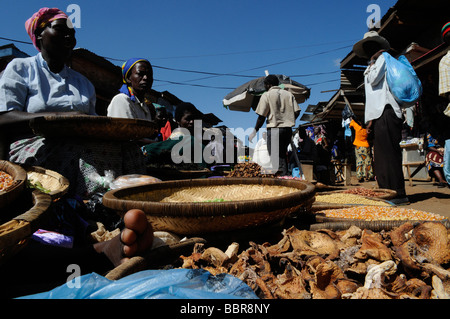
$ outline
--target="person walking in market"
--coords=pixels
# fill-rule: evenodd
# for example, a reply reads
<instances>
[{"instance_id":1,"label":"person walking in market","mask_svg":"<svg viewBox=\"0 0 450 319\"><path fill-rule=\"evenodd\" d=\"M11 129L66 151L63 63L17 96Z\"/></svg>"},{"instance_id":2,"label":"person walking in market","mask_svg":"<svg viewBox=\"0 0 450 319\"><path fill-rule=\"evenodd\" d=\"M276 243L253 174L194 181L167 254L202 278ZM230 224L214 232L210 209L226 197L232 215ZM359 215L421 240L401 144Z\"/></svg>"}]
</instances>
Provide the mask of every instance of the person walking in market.
<instances>
[{"instance_id":1,"label":"person walking in market","mask_svg":"<svg viewBox=\"0 0 450 319\"><path fill-rule=\"evenodd\" d=\"M259 130L267 119L267 144L269 155L273 161L278 150L278 169L279 175L284 176L288 175L287 150L289 144L292 138L292 128L300 113L300 109L292 93L279 87L279 78L275 75L268 75L263 82L266 90L261 97L255 112L259 115L254 128L248 139L251 143Z\"/></svg>"},{"instance_id":2,"label":"person walking in market","mask_svg":"<svg viewBox=\"0 0 450 319\"><path fill-rule=\"evenodd\" d=\"M350 127L354 129L355 133L355 137L353 143L355 149L356 165L356 172L358 181L361 183L365 181L370 181L374 180L374 176L372 164L372 157L369 144L368 137L368 132L364 124L352 118L350 123Z\"/></svg>"},{"instance_id":3,"label":"person walking in market","mask_svg":"<svg viewBox=\"0 0 450 319\"><path fill-rule=\"evenodd\" d=\"M390 48L389 42L375 31L370 31L365 34L363 39L357 42L353 47L355 54L363 58L369 59L369 64L364 73L365 95L366 100L365 107L365 123L372 121L371 129L373 129L374 137L374 171L377 181L379 187L393 190L397 192L397 197L391 200L394 204L401 205L409 204L409 200L406 194L402 163L402 152L400 147L402 126L403 122L402 115L402 111L398 103L392 94L387 83L386 74L386 62L382 53L387 52Z\"/></svg>"},{"instance_id":4,"label":"person walking in market","mask_svg":"<svg viewBox=\"0 0 450 319\"><path fill-rule=\"evenodd\" d=\"M450 116L450 49L445 56L440 60L439 67L439 95L445 99L448 105L444 113L446 116ZM444 176L447 182L450 183L450 137L447 136L445 142L443 161L443 170ZM442 27L441 31L441 35L443 40L446 45L450 47L450 20Z\"/></svg>"}]
</instances>

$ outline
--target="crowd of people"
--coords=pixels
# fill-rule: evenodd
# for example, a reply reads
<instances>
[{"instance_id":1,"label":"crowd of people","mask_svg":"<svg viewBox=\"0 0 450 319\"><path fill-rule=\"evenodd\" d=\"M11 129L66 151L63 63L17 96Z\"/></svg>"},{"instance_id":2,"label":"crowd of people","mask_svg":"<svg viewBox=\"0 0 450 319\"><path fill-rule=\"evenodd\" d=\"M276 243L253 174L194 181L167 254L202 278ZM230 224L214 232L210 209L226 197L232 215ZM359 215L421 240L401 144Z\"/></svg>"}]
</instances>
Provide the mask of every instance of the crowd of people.
<instances>
[{"instance_id":1,"label":"crowd of people","mask_svg":"<svg viewBox=\"0 0 450 319\"><path fill-rule=\"evenodd\" d=\"M76 44L75 31L68 21L68 16L57 8L42 8L26 21L25 28L38 52L35 56L15 59L9 63L0 79L0 99L1 123L24 127L19 133L11 137L8 160L17 163L45 167L58 172L70 180L70 195L85 196L96 189L89 177L93 173L112 169L117 176L128 174L145 174L148 163L163 159L170 160L171 150L182 141L186 143L185 151L200 142L202 149L206 146L196 139L193 130L195 121L201 119L201 113L192 103L183 103L177 106L173 120L163 106L149 102L146 97L153 84L153 70L150 62L143 58L128 59L122 66L123 86L107 107L107 116L156 121L158 128L155 134L139 141L127 142L88 141L84 139L53 139L33 135L24 123L37 116L69 114L76 115L82 114L95 115L96 96L94 87L87 78L66 65ZM383 53L390 49L389 42L374 31L370 31L352 48L356 55L369 59L369 64L364 73L366 103L364 120L353 117L345 118L345 126L351 129L357 179L361 182L376 180L380 188L396 190L397 196L392 202L401 205L409 202L405 189L400 143L402 139L403 115L402 107L391 93L385 77L386 63ZM264 82L266 90L255 111L258 117L254 129L249 138L250 143L263 125L267 126L267 135L261 145L267 146L268 156L277 160L278 174L282 176L289 175L296 162L295 157L301 161L311 161L318 180L328 182L331 158L337 157L336 146L327 134L325 126L299 127L293 136L293 128L300 113L300 109L292 93L280 88L278 77L269 75ZM125 214L121 234L111 241L84 248L82 260L91 259L93 255L106 256L109 263L115 267L128 258L150 247L153 239L153 232L142 211L132 210ZM449 138L436 140L429 131L425 143L427 151L426 162L430 175L437 179L439 187L448 187L449 175ZM450 104L450 52L441 60L440 71L439 94ZM450 46L450 22L442 28L442 39ZM209 144L214 151L213 157L223 150L212 137Z\"/></svg>"}]
</instances>

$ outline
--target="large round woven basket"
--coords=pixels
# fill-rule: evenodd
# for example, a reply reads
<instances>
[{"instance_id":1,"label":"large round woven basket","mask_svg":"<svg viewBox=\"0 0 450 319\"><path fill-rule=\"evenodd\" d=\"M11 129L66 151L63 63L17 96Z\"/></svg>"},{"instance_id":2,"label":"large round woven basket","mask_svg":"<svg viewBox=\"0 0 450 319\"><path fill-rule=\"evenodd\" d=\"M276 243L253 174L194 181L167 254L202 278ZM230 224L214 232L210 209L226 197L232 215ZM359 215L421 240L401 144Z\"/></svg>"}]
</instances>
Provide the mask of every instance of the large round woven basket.
<instances>
[{"instance_id":1,"label":"large round woven basket","mask_svg":"<svg viewBox=\"0 0 450 319\"><path fill-rule=\"evenodd\" d=\"M279 220L299 210L306 205L311 205L314 197L314 185L303 181L272 178L216 178L214 179L204 179L169 181L109 191L103 196L103 205L117 211L122 214L130 209L136 208L144 211L155 230L167 231L182 235L191 235L241 229L265 224Z\"/></svg>"},{"instance_id":2,"label":"large round woven basket","mask_svg":"<svg viewBox=\"0 0 450 319\"><path fill-rule=\"evenodd\" d=\"M161 179L163 181L177 180L194 179L199 178L206 177L211 175L211 171L207 168L195 170L185 170L165 167L161 168L151 167L147 167L147 174L154 177Z\"/></svg>"},{"instance_id":3,"label":"large round woven basket","mask_svg":"<svg viewBox=\"0 0 450 319\"><path fill-rule=\"evenodd\" d=\"M338 230L346 230L352 226L356 226L363 229L369 229L373 231L380 231L384 230L388 231L400 226L406 222L415 223L426 222L419 220L376 220L372 221L362 220L349 219L329 218L322 216L317 215L316 218L317 223L310 225L310 230L328 229L337 231ZM450 221L447 219L440 221L435 221L443 224L446 228L450 228Z\"/></svg>"},{"instance_id":4,"label":"large round woven basket","mask_svg":"<svg viewBox=\"0 0 450 319\"><path fill-rule=\"evenodd\" d=\"M23 166L23 167L27 173L27 179L30 187L34 187L32 186L39 182L43 189L39 189L50 196L53 200L57 199L61 197L67 193L70 184L67 178L57 172L40 167L36 166Z\"/></svg>"},{"instance_id":5,"label":"large round woven basket","mask_svg":"<svg viewBox=\"0 0 450 319\"><path fill-rule=\"evenodd\" d=\"M45 214L50 206L52 201L51 196L43 193L37 190L33 190L30 195L24 196L24 192L20 198L27 200L29 199L25 197L31 197L29 209L23 213L0 225L0 264L3 263L14 255L25 246L29 238L40 226L45 220Z\"/></svg>"},{"instance_id":6,"label":"large round woven basket","mask_svg":"<svg viewBox=\"0 0 450 319\"><path fill-rule=\"evenodd\" d=\"M336 209L349 208L355 206L362 206L358 204L348 203L349 204L340 203L320 202L316 200L311 207L311 212L314 213L321 212L319 211L330 209ZM370 200L374 202L379 202L381 206L382 205L393 206L394 204L385 199L370 197L360 196L366 199ZM320 195L327 195L339 193L343 193L341 192L321 192Z\"/></svg>"},{"instance_id":7,"label":"large round woven basket","mask_svg":"<svg viewBox=\"0 0 450 319\"><path fill-rule=\"evenodd\" d=\"M12 185L3 191L0 191L0 208L4 207L13 201L18 198L18 197L24 189L26 185L27 175L26 171L20 166L12 163L8 161L0 160L0 170L8 174L12 177L14 181Z\"/></svg>"},{"instance_id":8,"label":"large round woven basket","mask_svg":"<svg viewBox=\"0 0 450 319\"><path fill-rule=\"evenodd\" d=\"M376 199L389 200L394 198L397 196L397 192L393 190L377 188L378 189L371 189L371 191L373 191L377 193L374 197L366 196L367 198ZM339 193L345 193L351 190L361 188L359 187L351 187L351 188L335 190L324 192L320 194L322 195L326 194Z\"/></svg>"},{"instance_id":9,"label":"large round woven basket","mask_svg":"<svg viewBox=\"0 0 450 319\"><path fill-rule=\"evenodd\" d=\"M122 141L135 140L152 136L157 128L156 122L138 119L116 118L101 116L79 115L72 115L68 116L62 115L60 116L48 116L38 117L30 120L30 126L35 134L53 138L77 138Z\"/></svg>"}]
</instances>

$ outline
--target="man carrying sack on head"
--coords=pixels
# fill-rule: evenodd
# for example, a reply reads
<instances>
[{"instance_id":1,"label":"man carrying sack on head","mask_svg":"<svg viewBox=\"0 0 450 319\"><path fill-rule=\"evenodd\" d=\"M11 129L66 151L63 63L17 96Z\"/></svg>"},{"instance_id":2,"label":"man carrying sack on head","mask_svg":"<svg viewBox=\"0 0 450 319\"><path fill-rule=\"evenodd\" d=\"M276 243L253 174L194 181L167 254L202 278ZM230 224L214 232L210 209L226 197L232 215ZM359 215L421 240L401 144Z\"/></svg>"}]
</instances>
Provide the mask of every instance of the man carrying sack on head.
<instances>
[{"instance_id":1,"label":"man carrying sack on head","mask_svg":"<svg viewBox=\"0 0 450 319\"><path fill-rule=\"evenodd\" d=\"M386 62L382 53L387 52L390 48L389 42L375 31L370 31L365 34L363 39L359 41L354 45L353 50L358 56L369 60L367 68L364 73L365 94L366 98L365 113L365 123L372 121L371 131L374 130L374 171L379 187L397 191L397 197L391 201L398 205L408 204L409 200L406 195L402 163L402 153L400 145L402 125L403 121L402 116L402 111L400 106L391 92L386 79Z\"/></svg>"}]
</instances>

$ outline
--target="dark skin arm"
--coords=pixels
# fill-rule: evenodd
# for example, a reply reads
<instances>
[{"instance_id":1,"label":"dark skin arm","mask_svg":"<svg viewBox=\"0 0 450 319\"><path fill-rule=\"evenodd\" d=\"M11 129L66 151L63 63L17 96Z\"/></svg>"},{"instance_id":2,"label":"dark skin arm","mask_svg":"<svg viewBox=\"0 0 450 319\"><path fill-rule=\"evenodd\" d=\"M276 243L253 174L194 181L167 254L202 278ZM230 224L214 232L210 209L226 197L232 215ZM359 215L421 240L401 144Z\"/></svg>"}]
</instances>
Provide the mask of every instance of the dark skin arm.
<instances>
[{"instance_id":1,"label":"dark skin arm","mask_svg":"<svg viewBox=\"0 0 450 319\"><path fill-rule=\"evenodd\" d=\"M448 102L450 103L450 92L446 92L448 93L445 93L445 97Z\"/></svg>"},{"instance_id":2,"label":"dark skin arm","mask_svg":"<svg viewBox=\"0 0 450 319\"><path fill-rule=\"evenodd\" d=\"M259 129L263 126L264 122L266 119L266 117L259 115L256 122L253 132L249 135L249 142L253 142L252 141ZM293 114L295 115L295 119L297 119L300 114L300 111L297 111Z\"/></svg>"},{"instance_id":3,"label":"dark skin arm","mask_svg":"<svg viewBox=\"0 0 450 319\"><path fill-rule=\"evenodd\" d=\"M376 53L372 55L371 60L370 58L371 64L369 65L373 65L380 55L384 52L385 52L387 51L383 49L376 52Z\"/></svg>"},{"instance_id":4,"label":"dark skin arm","mask_svg":"<svg viewBox=\"0 0 450 319\"><path fill-rule=\"evenodd\" d=\"M366 129L368 133L369 134L372 130L371 126L372 128L372 121L369 121L366 125Z\"/></svg>"},{"instance_id":5,"label":"dark skin arm","mask_svg":"<svg viewBox=\"0 0 450 319\"><path fill-rule=\"evenodd\" d=\"M264 122L266 119L266 117L259 115L256 122L253 132L249 135L249 142L253 142L252 141L259 129L263 126Z\"/></svg>"},{"instance_id":6,"label":"dark skin arm","mask_svg":"<svg viewBox=\"0 0 450 319\"><path fill-rule=\"evenodd\" d=\"M26 122L34 118L47 116L68 115L79 115L84 113L76 112L49 112L31 113L20 111L13 110L11 111L0 112L0 126L11 124L16 124L22 122Z\"/></svg>"},{"instance_id":7,"label":"dark skin arm","mask_svg":"<svg viewBox=\"0 0 450 319\"><path fill-rule=\"evenodd\" d=\"M30 133L31 131L29 124L29 121L35 118L47 116L51 116L64 115L64 116L71 115L79 115L84 114L79 112L49 112L31 113L20 111L13 110L11 111L0 112L0 131L7 130L11 134L17 134Z\"/></svg>"}]
</instances>

